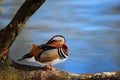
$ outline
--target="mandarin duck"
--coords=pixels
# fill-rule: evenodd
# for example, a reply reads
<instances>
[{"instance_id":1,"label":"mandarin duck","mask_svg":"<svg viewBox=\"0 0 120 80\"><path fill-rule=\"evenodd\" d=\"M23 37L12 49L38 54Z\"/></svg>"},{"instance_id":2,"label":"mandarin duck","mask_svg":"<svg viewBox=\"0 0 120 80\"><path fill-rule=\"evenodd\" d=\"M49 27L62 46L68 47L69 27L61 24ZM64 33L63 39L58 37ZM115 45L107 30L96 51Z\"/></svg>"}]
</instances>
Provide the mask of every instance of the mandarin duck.
<instances>
[{"instance_id":1,"label":"mandarin duck","mask_svg":"<svg viewBox=\"0 0 120 80\"><path fill-rule=\"evenodd\" d=\"M37 62L35 63L39 63L41 66L46 67L51 70L55 70L54 69L52 66L52 65L57 64L64 61L68 58L69 52L68 47L66 43L65 38L61 35L57 35L53 36L46 44L39 45L33 44L31 49L29 53L25 54L20 60L19 58L19 61L27 59L34 58L34 60Z\"/></svg>"}]
</instances>

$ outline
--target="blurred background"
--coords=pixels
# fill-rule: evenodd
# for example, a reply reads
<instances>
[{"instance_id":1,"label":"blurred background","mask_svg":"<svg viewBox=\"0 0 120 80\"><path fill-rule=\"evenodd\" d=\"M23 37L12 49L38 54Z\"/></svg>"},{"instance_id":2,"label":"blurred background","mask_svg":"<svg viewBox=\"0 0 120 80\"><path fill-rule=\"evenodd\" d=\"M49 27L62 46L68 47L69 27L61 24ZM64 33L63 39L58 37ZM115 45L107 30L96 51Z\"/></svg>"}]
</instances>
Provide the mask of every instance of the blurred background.
<instances>
[{"instance_id":1,"label":"blurred background","mask_svg":"<svg viewBox=\"0 0 120 80\"><path fill-rule=\"evenodd\" d=\"M30 19L25 26L24 30L22 31L15 41L11 48L10 55L12 59L16 61L29 51L30 48L33 43L40 44L42 44L46 42L54 35L59 34L64 35L66 39L70 49L70 55L68 60L62 63L55 65L54 67L60 70L76 73L94 73L101 72L116 71L120 71L120 1L118 0L67 0L46 0L46 2L42 6ZM19 8L25 0L0 0L0 28L4 28L12 19ZM37 64L25 62L20 62L23 64L37 65L38 66Z\"/></svg>"}]
</instances>

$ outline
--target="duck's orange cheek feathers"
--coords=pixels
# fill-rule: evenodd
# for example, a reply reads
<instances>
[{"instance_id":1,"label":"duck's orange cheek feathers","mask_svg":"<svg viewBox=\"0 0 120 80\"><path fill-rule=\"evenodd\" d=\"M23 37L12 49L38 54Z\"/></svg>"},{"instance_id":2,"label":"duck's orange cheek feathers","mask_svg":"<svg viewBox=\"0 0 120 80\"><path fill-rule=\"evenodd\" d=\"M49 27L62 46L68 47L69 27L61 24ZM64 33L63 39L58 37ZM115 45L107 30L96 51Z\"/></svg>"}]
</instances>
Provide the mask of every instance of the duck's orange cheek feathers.
<instances>
[{"instance_id":1,"label":"duck's orange cheek feathers","mask_svg":"<svg viewBox=\"0 0 120 80\"><path fill-rule=\"evenodd\" d=\"M33 43L31 50L30 50L35 57L37 57L43 50L38 47L38 45L34 44Z\"/></svg>"}]
</instances>

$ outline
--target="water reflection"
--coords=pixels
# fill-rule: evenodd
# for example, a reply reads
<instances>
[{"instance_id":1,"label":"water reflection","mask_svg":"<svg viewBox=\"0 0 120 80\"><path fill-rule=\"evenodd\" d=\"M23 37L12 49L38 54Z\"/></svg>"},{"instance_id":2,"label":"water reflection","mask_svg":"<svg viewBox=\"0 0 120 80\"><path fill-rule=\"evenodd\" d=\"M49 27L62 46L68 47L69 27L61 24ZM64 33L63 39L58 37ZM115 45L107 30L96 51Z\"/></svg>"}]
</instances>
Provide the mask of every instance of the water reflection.
<instances>
[{"instance_id":1,"label":"water reflection","mask_svg":"<svg viewBox=\"0 0 120 80\"><path fill-rule=\"evenodd\" d=\"M66 71L78 73L93 73L107 71L116 71L120 70L120 62L119 64L120 56L120 51L119 53L120 47L120 35L119 37L120 31L119 25L120 17L120 9L119 11L120 5L119 0L107 0L103 1L99 0L89 0L91 1L85 0L75 0L77 1L72 0L66 1L68 0L61 0L63 1L55 0L47 0L45 4L34 14L27 24L25 28L16 40L13 45L11 49L11 56L15 61L28 51L32 44L33 43L41 44L45 42L52 36L56 34L61 34L65 36L68 44L69 44L71 54L70 55L69 59L65 62L64 62L54 66L58 69L60 69ZM14 6L12 4L12 6L8 5L8 7L2 6L4 9L13 8L15 12L11 13L13 15L15 14L16 10L15 6L17 6L17 10L20 5L15 5L18 3L14 3ZM13 16L9 17L8 18L3 20L3 16L1 16L0 20L3 24L7 24ZM7 1L3 4L9 3L18 2L14 0L8 0L8 3ZM10 11L6 11L2 15L6 14Z\"/></svg>"}]
</instances>

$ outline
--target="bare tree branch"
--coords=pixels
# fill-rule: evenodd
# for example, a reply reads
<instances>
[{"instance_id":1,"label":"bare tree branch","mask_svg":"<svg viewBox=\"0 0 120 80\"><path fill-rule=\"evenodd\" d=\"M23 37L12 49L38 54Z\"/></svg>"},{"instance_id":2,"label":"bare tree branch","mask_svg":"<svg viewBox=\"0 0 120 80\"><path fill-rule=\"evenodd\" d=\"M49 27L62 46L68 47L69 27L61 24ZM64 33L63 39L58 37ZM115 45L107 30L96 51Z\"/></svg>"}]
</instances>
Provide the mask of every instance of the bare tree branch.
<instances>
[{"instance_id":1,"label":"bare tree branch","mask_svg":"<svg viewBox=\"0 0 120 80\"><path fill-rule=\"evenodd\" d=\"M1 30L0 35L0 58L3 57L7 56L9 51L9 49L11 45L14 41L18 35L22 30L23 29L25 24L29 19L37 10L45 1L46 0L26 0L20 8L12 20L6 27L6 28Z\"/></svg>"}]
</instances>

